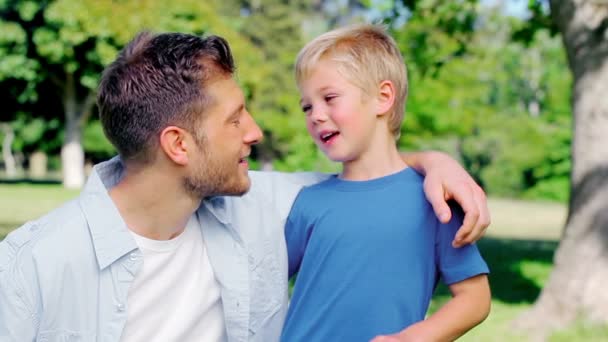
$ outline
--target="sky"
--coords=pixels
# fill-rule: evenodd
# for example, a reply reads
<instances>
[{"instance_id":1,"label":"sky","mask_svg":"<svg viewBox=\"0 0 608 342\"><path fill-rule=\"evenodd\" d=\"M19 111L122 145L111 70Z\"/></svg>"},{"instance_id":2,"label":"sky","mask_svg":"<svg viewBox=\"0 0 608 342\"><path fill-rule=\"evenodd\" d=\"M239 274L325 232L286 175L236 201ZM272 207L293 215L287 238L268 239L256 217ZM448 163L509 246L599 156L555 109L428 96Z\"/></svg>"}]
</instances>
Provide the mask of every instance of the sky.
<instances>
[{"instance_id":1,"label":"sky","mask_svg":"<svg viewBox=\"0 0 608 342\"><path fill-rule=\"evenodd\" d=\"M525 18L528 14L527 5L529 0L481 0L481 3L490 6L498 4L502 4L502 6L506 15L512 16L520 18Z\"/></svg>"}]
</instances>

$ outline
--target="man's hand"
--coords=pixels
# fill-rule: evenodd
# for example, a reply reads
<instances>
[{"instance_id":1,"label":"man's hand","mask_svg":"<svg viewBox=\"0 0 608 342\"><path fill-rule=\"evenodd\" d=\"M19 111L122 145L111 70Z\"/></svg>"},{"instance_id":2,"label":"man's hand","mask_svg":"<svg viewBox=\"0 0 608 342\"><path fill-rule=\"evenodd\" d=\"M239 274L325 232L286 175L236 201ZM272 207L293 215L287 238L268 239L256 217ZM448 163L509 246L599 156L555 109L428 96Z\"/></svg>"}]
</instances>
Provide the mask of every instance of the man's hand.
<instances>
[{"instance_id":1,"label":"man's hand","mask_svg":"<svg viewBox=\"0 0 608 342\"><path fill-rule=\"evenodd\" d=\"M490 216L485 193L466 171L455 160L445 153L431 151L427 152L408 153L402 156L406 163L425 175L424 186L425 194L440 221L446 223L450 221L452 214L447 201L453 199L460 205L465 214L463 224L459 229L452 244L457 247L472 243L480 239L484 234L490 223Z\"/></svg>"}]
</instances>

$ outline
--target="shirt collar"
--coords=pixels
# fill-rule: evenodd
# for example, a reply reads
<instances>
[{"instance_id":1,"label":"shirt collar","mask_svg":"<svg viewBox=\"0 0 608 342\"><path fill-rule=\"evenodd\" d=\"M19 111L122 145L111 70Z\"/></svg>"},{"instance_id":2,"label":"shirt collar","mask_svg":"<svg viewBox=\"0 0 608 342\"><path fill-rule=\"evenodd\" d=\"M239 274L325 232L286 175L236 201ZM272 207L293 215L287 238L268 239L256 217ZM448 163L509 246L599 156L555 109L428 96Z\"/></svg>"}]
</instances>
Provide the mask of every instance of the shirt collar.
<instances>
[{"instance_id":1,"label":"shirt collar","mask_svg":"<svg viewBox=\"0 0 608 342\"><path fill-rule=\"evenodd\" d=\"M80 198L81 207L88 224L99 268L104 269L123 256L138 248L118 210L109 196L108 190L117 184L124 174L124 165L118 156L108 161L96 165L88 179Z\"/></svg>"},{"instance_id":2,"label":"shirt collar","mask_svg":"<svg viewBox=\"0 0 608 342\"><path fill-rule=\"evenodd\" d=\"M91 234L96 256L100 269L105 268L126 254L138 248L136 243L129 231L127 226L109 195L108 190L115 186L122 178L124 174L124 165L119 157L115 157L110 160L96 165L88 179L80 198L81 207L88 223ZM216 196L204 200L199 210L204 207L224 225L230 227L231 223L230 216L230 210L226 198L221 196Z\"/></svg>"},{"instance_id":3,"label":"shirt collar","mask_svg":"<svg viewBox=\"0 0 608 342\"><path fill-rule=\"evenodd\" d=\"M199 206L199 211L204 207L220 222L225 225L231 225L230 214L231 211L228 205L228 202L225 197L221 196L215 196L203 200L200 208Z\"/></svg>"}]
</instances>

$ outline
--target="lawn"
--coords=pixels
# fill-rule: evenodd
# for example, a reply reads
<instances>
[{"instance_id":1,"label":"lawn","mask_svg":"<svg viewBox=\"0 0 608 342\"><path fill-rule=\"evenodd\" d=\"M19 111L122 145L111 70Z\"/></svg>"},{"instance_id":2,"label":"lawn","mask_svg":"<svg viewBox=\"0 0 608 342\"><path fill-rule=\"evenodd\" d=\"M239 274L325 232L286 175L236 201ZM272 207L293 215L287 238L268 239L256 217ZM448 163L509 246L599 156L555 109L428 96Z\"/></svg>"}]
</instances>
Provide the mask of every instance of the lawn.
<instances>
[{"instance_id":1,"label":"lawn","mask_svg":"<svg viewBox=\"0 0 608 342\"><path fill-rule=\"evenodd\" d=\"M464 336L460 341L526 341L526 337L511 327L511 321L528 308L534 301L551 271L552 259L565 218L566 208L559 204L499 199L491 199L489 203L492 214L493 223L486 236L479 243L479 247L491 269L490 281L493 295L492 312L484 323ZM65 190L58 185L50 184L25 184L0 184L0 240L13 229L30 219L36 218L65 201L75 197L78 192ZM608 341L608 327L588 327L583 323L579 323L569 329L555 334L549 341ZM443 302L449 299L445 288L439 287L430 309L435 309Z\"/></svg>"}]
</instances>

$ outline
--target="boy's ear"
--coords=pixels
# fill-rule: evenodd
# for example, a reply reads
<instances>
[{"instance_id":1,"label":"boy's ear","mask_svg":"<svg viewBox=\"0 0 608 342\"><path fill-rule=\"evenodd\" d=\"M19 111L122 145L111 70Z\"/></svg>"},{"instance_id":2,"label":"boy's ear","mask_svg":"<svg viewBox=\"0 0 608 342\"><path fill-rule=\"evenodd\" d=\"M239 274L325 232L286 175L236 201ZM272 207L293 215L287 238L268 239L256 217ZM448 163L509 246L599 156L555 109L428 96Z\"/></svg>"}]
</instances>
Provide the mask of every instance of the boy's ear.
<instances>
[{"instance_id":1,"label":"boy's ear","mask_svg":"<svg viewBox=\"0 0 608 342\"><path fill-rule=\"evenodd\" d=\"M167 157L175 163L183 166L187 164L189 160L188 155L188 149L191 147L189 143L189 133L177 126L167 126L160 134L160 147Z\"/></svg>"},{"instance_id":2,"label":"boy's ear","mask_svg":"<svg viewBox=\"0 0 608 342\"><path fill-rule=\"evenodd\" d=\"M395 90L394 86L392 82L388 80L385 80L380 83L379 90L377 97L377 115L381 116L389 112L393 105L395 101Z\"/></svg>"}]
</instances>

